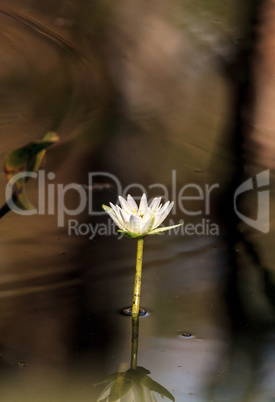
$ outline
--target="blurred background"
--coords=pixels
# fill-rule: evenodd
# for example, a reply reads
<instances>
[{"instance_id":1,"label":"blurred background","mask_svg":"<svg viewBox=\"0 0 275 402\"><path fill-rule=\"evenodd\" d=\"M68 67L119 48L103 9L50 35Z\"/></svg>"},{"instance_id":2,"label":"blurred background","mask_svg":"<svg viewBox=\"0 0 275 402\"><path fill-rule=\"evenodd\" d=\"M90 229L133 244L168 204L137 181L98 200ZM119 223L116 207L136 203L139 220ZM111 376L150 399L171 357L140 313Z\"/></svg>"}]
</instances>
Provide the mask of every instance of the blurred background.
<instances>
[{"instance_id":1,"label":"blurred background","mask_svg":"<svg viewBox=\"0 0 275 402\"><path fill-rule=\"evenodd\" d=\"M151 377L169 390L177 401L275 401L274 326L275 291L274 250L274 194L275 62L274 51L275 9L273 0L260 1L176 0L163 1L51 0L44 2L36 0L0 1L0 161L12 150L42 137L49 131L56 131L60 137L59 143L47 152L46 171L55 173L52 185L76 183L88 186L88 172L107 172L118 178L123 188L137 182L147 189L153 183L163 184L176 203L181 187L190 183L201 187L218 183L218 188L212 193L209 214L204 213L204 200L185 202L186 210L193 211L203 210L201 215L183 215L179 207L172 218L176 224L182 218L186 224L198 224L204 218L218 226L218 233L164 235L145 238L143 285L141 305L150 313L140 321L140 344L138 364L151 371ZM82 236L68 233L68 217L63 228L57 226L57 214L22 216L11 212L1 219L0 312L0 381L1 397L4 402L39 401L96 401L101 389L93 384L130 363L131 321L119 312L131 304L134 277L136 242L111 235ZM263 212L269 218L270 232L263 233L240 220L233 207L234 192L244 182L253 177L254 189L238 197L238 207L243 215L256 221L258 208L255 175L268 169L270 209ZM116 187L102 179L89 193L98 212L102 203L116 202ZM92 216L85 210L77 218L80 223L95 225L107 222L108 216ZM33 203L37 204L37 180L28 182L28 194ZM66 195L66 207L74 208L78 201L76 191ZM0 200L5 203L6 179L2 170ZM157 188L148 191L149 198L159 194ZM172 183L172 171L176 173L176 190Z\"/></svg>"}]
</instances>

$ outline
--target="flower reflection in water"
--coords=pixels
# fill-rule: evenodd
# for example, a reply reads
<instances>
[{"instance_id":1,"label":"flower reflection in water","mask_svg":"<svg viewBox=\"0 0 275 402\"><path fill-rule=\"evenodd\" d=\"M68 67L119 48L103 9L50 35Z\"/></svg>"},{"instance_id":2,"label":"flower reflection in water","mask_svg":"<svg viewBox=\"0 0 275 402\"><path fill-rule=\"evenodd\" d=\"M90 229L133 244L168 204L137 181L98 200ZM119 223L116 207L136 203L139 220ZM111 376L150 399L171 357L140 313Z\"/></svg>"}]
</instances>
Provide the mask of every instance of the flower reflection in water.
<instances>
[{"instance_id":1,"label":"flower reflection in water","mask_svg":"<svg viewBox=\"0 0 275 402\"><path fill-rule=\"evenodd\" d=\"M108 382L108 384L102 392L97 401L108 402L114 401L127 402L155 402L156 400L153 392L157 392L163 397L165 397L173 401L175 400L172 394L165 388L150 378L147 374L151 374L149 370L139 366L135 369L131 368L125 372L118 372L113 374L95 385L103 384Z\"/></svg>"}]
</instances>

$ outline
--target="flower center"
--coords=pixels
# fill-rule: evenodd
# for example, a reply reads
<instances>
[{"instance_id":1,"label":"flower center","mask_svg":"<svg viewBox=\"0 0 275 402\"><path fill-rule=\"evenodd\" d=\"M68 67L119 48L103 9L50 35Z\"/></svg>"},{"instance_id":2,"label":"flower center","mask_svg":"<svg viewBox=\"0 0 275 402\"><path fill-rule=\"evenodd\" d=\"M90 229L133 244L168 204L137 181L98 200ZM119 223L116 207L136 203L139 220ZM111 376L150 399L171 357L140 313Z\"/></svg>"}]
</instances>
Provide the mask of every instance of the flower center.
<instances>
[{"instance_id":1,"label":"flower center","mask_svg":"<svg viewBox=\"0 0 275 402\"><path fill-rule=\"evenodd\" d=\"M140 217L143 218L145 213L144 211L140 211L139 214Z\"/></svg>"},{"instance_id":2,"label":"flower center","mask_svg":"<svg viewBox=\"0 0 275 402\"><path fill-rule=\"evenodd\" d=\"M142 219L144 217L145 211L138 211L137 208L134 208L132 212L133 215L137 215Z\"/></svg>"}]
</instances>

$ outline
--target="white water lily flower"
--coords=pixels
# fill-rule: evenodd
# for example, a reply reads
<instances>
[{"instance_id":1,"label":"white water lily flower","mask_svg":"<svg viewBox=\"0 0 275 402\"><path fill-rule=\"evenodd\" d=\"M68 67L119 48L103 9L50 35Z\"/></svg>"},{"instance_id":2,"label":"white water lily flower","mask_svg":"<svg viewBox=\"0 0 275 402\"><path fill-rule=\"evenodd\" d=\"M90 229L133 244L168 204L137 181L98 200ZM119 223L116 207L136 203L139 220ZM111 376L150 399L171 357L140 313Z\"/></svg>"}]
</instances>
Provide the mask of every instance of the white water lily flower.
<instances>
[{"instance_id":1,"label":"white water lily flower","mask_svg":"<svg viewBox=\"0 0 275 402\"><path fill-rule=\"evenodd\" d=\"M149 206L148 206L146 194L143 194L139 205L139 207L131 195L127 195L127 200L120 196L119 199L121 206L110 204L111 208L105 205L101 206L111 217L124 235L131 238L143 237L147 235L157 234L182 225L182 223L168 227L157 228L164 220L173 208L174 202L167 201L163 206L161 203L161 197L157 197L153 199Z\"/></svg>"}]
</instances>

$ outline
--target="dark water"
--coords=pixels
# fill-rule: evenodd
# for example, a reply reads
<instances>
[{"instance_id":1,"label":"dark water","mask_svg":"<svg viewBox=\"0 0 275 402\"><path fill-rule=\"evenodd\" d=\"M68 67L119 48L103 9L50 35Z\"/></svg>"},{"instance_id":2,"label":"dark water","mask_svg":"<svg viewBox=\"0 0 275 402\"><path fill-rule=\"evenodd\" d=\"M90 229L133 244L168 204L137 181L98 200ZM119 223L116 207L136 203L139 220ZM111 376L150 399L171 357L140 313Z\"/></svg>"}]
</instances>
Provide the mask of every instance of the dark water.
<instances>
[{"instance_id":1,"label":"dark water","mask_svg":"<svg viewBox=\"0 0 275 402\"><path fill-rule=\"evenodd\" d=\"M64 0L44 3L36 1L0 2L0 97L1 161L10 150L42 137L49 130L57 131L61 138L59 144L48 152L45 170L55 174L55 179L47 182L55 186L54 204L58 207L57 184L88 184L88 172L107 172L117 177L123 188L136 182L144 186L151 198L167 188L169 199L174 199L177 208L171 218L175 224L183 218L186 225L207 224L198 234L182 232L145 238L142 303L149 313L140 320L139 364L151 371L151 377L169 390L177 401L271 401L275 400L274 377L274 168L273 147L274 108L273 47L274 15L271 2L263 3L261 13L254 8L258 2L231 2L171 1L164 3L139 1L115 3ZM135 262L136 242L125 238L120 240L114 230L108 235L102 231L93 237L69 232L69 218L99 228L107 222L107 216L93 216L85 209L78 217L65 217L64 226L58 228L58 213L24 217L11 212L1 220L0 333L0 387L2 401L95 401L100 392L93 384L113 372L128 368L130 361L131 320L119 312L131 304ZM267 234L248 226L231 213L233 192L240 183L270 168L270 229ZM206 186L219 185L211 194L208 209L205 199L185 201L185 210L202 212L197 215L188 215L181 210L178 195L183 186L190 183L200 186L205 196ZM115 184L95 189L91 193L94 209L117 198ZM242 198L241 213L256 220L257 193ZM37 181L28 183L29 198L37 205ZM79 200L74 192L66 197L66 208L74 208ZM1 177L1 203L5 202L5 173ZM218 226L218 233L209 232L207 222Z\"/></svg>"}]
</instances>

